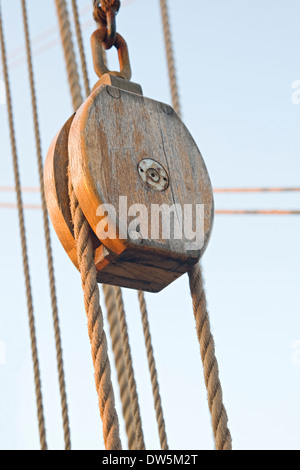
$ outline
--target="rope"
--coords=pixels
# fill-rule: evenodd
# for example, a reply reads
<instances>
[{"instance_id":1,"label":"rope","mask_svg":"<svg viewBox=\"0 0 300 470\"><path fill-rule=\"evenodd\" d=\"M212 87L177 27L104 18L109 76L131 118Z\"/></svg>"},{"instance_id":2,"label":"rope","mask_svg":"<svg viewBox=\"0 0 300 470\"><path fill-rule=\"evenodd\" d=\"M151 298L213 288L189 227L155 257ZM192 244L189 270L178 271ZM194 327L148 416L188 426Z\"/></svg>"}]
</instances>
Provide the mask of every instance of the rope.
<instances>
[{"instance_id":1,"label":"rope","mask_svg":"<svg viewBox=\"0 0 300 470\"><path fill-rule=\"evenodd\" d=\"M128 331L125 313L124 306L122 298L122 293L121 288L117 287L115 288L117 307L118 307L119 319L123 349L124 357L129 385L129 389L131 405L135 425L136 441L136 450L144 450L145 448L140 411L136 386L130 347L129 342Z\"/></svg>"},{"instance_id":2,"label":"rope","mask_svg":"<svg viewBox=\"0 0 300 470\"><path fill-rule=\"evenodd\" d=\"M95 382L98 395L100 414L103 424L103 433L106 450L121 450L122 448L119 432L119 422L115 407L115 402L113 388L111 380L111 371L107 347L107 341L103 325L103 314L100 305L99 291L97 282L93 248L90 233L90 228L79 205L72 185L69 180L69 190L71 210L79 264L81 275L85 306L88 320L88 329L91 345L93 362L95 371ZM67 8L65 0L55 0L57 9L68 76L73 105L75 112L83 102L72 36Z\"/></svg>"},{"instance_id":3,"label":"rope","mask_svg":"<svg viewBox=\"0 0 300 470\"><path fill-rule=\"evenodd\" d=\"M161 12L163 27L164 36L166 52L168 68L170 85L173 108L179 116L181 114L181 110L177 80L175 62L173 47L173 43L171 34L169 17L168 6L167 0L160 0Z\"/></svg>"},{"instance_id":4,"label":"rope","mask_svg":"<svg viewBox=\"0 0 300 470\"><path fill-rule=\"evenodd\" d=\"M117 374L120 392L123 414L125 422L125 426L128 439L128 446L129 450L135 450L135 429L133 416L131 408L128 380L124 358L121 334L117 310L115 290L112 286L103 285L103 289L104 293L107 312L107 317L110 327L110 334L112 341L112 347L114 355Z\"/></svg>"},{"instance_id":5,"label":"rope","mask_svg":"<svg viewBox=\"0 0 300 470\"><path fill-rule=\"evenodd\" d=\"M230 450L232 446L230 433L227 426L227 415L222 400L222 391L219 377L217 360L215 356L214 341L211 333L208 313L206 305L206 299L203 280L200 265L196 265L189 273L191 293L193 299L194 311L196 322L197 333L201 348L201 353L204 370L206 387L208 393L209 407L212 417L212 421L216 447L217 450ZM175 62L171 35L170 33L169 18L167 0L160 0L166 47L173 106L178 115L181 115L178 86L175 69Z\"/></svg>"},{"instance_id":6,"label":"rope","mask_svg":"<svg viewBox=\"0 0 300 470\"><path fill-rule=\"evenodd\" d=\"M300 210L218 210L217 209L216 214L221 215L284 215L282 216L291 215L300 215Z\"/></svg>"},{"instance_id":7,"label":"rope","mask_svg":"<svg viewBox=\"0 0 300 470\"><path fill-rule=\"evenodd\" d=\"M27 305L29 322L31 345L34 373L35 389L39 430L40 443L42 451L47 449L45 423L40 372L38 354L32 293L29 267L29 263L24 216L21 190L19 166L14 125L13 109L7 59L1 9L0 10L0 35L2 62L6 91L7 107L8 111L10 134L13 162L13 166L16 190L18 213L21 241L23 265L26 289Z\"/></svg>"},{"instance_id":8,"label":"rope","mask_svg":"<svg viewBox=\"0 0 300 470\"><path fill-rule=\"evenodd\" d=\"M23 209L34 210L40 210L42 209L41 205L35 204L23 204L22 202L22 207ZM14 203L0 203L0 208L7 209L17 209L18 207L18 205Z\"/></svg>"},{"instance_id":9,"label":"rope","mask_svg":"<svg viewBox=\"0 0 300 470\"><path fill-rule=\"evenodd\" d=\"M83 101L80 84L79 77L73 43L68 11L67 9L67 5L65 0L55 0L57 10L57 14L59 22L60 34L64 52L66 65L69 84L70 87L73 105L74 110L77 110L81 105Z\"/></svg>"},{"instance_id":10,"label":"rope","mask_svg":"<svg viewBox=\"0 0 300 470\"><path fill-rule=\"evenodd\" d=\"M22 55L18 59L18 54L22 54L23 50L23 46L19 46L12 51L8 57L9 60L11 60L10 69L14 69L26 63L26 59ZM33 38L33 44L39 46L42 40L52 36L56 31L56 26L51 26L53 27L48 28ZM37 56L42 54L54 47L59 43L59 39L55 37L54 39L50 39L46 44L40 47L34 48L34 55ZM82 30L87 30L94 25L93 20L86 20L82 26ZM90 6L86 5L86 6L80 9L80 13L83 15L90 11ZM123 8L127 6L136 1L137 0L129 0L121 2Z\"/></svg>"},{"instance_id":11,"label":"rope","mask_svg":"<svg viewBox=\"0 0 300 470\"><path fill-rule=\"evenodd\" d=\"M82 33L80 24L79 13L78 9L77 0L72 0L72 6L75 25L77 39L79 50L84 81L85 91L87 97L89 96L90 92L90 87L88 73L87 69L87 65L83 42Z\"/></svg>"},{"instance_id":12,"label":"rope","mask_svg":"<svg viewBox=\"0 0 300 470\"><path fill-rule=\"evenodd\" d=\"M214 189L214 193L267 193L272 192L270 193L289 192L300 192L300 188L296 187L285 187L281 188L275 187L273 188L216 188Z\"/></svg>"},{"instance_id":13,"label":"rope","mask_svg":"<svg viewBox=\"0 0 300 470\"><path fill-rule=\"evenodd\" d=\"M213 192L217 194L226 193L266 193L295 192L300 192L300 188L294 187L286 187L282 188L213 188ZM39 188L35 187L21 187L22 192L28 192L35 193L39 192ZM16 188L7 186L0 186L0 192L14 192Z\"/></svg>"},{"instance_id":14,"label":"rope","mask_svg":"<svg viewBox=\"0 0 300 470\"><path fill-rule=\"evenodd\" d=\"M119 432L119 422L115 407L115 402L113 388L111 378L111 371L108 352L106 335L103 326L103 314L100 305L99 291L97 281L97 274L94 259L94 252L90 235L90 227L80 207L73 188L70 191L71 212L74 225L74 233L77 246L77 252L83 288L85 308L87 314L88 324L88 331L91 344L92 355L95 372L95 382L98 395L100 413L103 424L103 435L106 450L122 450L122 447Z\"/></svg>"},{"instance_id":15,"label":"rope","mask_svg":"<svg viewBox=\"0 0 300 470\"><path fill-rule=\"evenodd\" d=\"M21 190L22 192L35 193L39 193L40 191L41 190L37 187L22 187ZM7 186L0 186L0 192L15 192L16 190L16 188L15 187Z\"/></svg>"},{"instance_id":16,"label":"rope","mask_svg":"<svg viewBox=\"0 0 300 470\"><path fill-rule=\"evenodd\" d=\"M211 331L203 280L200 265L198 265L189 272L190 285L196 323L197 334L200 345L201 355L204 368L205 383L207 388L209 408L212 416L212 423L216 447L217 450L232 450L232 442L230 432L228 428L228 420L226 411L223 403L222 390L219 377L219 372L217 360L215 354L215 349L214 340Z\"/></svg>"},{"instance_id":17,"label":"rope","mask_svg":"<svg viewBox=\"0 0 300 470\"><path fill-rule=\"evenodd\" d=\"M270 210L272 211L266 210L259 211L231 210L216 210L214 214L218 215L272 215L279 216L300 215L300 210L287 210L289 211L281 210ZM23 204L23 209L32 210L41 210L43 206L36 204ZM0 208L5 209L16 209L18 204L13 203L0 203Z\"/></svg>"},{"instance_id":18,"label":"rope","mask_svg":"<svg viewBox=\"0 0 300 470\"><path fill-rule=\"evenodd\" d=\"M39 124L34 76L32 58L26 0L21 0L27 57L30 85L35 135L37 155L41 199L42 203L43 221L47 255L52 311L55 336L56 354L60 393L64 435L65 446L65 450L71 450L70 430L65 380L63 357L59 319L56 291L53 259L50 233L50 229L44 190L43 169L43 162Z\"/></svg>"},{"instance_id":19,"label":"rope","mask_svg":"<svg viewBox=\"0 0 300 470\"><path fill-rule=\"evenodd\" d=\"M162 406L160 393L157 372L154 356L149 324L148 315L144 292L140 291L139 290L138 295L142 317L142 321L144 333L147 355L153 393L155 408L160 440L161 448L163 450L168 450L168 445Z\"/></svg>"},{"instance_id":20,"label":"rope","mask_svg":"<svg viewBox=\"0 0 300 470\"><path fill-rule=\"evenodd\" d=\"M131 403L127 373L124 360L122 339L117 310L115 290L112 286L103 285L105 299L107 310L108 319L110 326L110 330L119 386L122 405L122 409L125 422L125 426L128 439L128 446L130 450L134 449L136 437L135 432L135 428L133 414L131 407ZM73 11L77 36L78 45L80 53L81 59L82 70L84 78L86 95L89 95L90 91L89 81L87 72L85 52L83 46L82 35L80 26L78 8L76 0L72 0ZM120 289L120 301L123 305L122 293ZM106 53L104 53L105 61L106 63Z\"/></svg>"}]
</instances>

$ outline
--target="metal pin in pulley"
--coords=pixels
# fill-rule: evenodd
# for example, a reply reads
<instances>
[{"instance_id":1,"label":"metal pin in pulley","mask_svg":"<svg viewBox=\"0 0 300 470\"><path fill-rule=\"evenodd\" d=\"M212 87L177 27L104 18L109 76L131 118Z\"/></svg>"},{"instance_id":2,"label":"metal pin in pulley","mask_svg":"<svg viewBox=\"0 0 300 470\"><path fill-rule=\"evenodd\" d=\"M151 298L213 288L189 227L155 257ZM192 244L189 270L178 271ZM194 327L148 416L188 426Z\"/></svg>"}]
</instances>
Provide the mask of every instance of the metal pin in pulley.
<instances>
[{"instance_id":1,"label":"metal pin in pulley","mask_svg":"<svg viewBox=\"0 0 300 470\"><path fill-rule=\"evenodd\" d=\"M119 49L121 72L112 74L104 67L103 54L103 31L97 31L92 38L92 44L94 63L99 79L91 94L76 113L57 135L48 153L45 174L45 185L48 207L52 222L63 245L73 262L77 265L76 247L70 220L68 185L70 177L81 208L92 230L96 264L99 282L154 292L158 292L186 272L199 261L207 246L212 229L214 209L212 188L204 161L192 137L179 117L170 106L144 97L140 86L129 81L131 74L127 45L124 41ZM194 228L199 225L203 235L198 244L193 242L189 235L198 231ZM165 230L168 220L172 226Z\"/></svg>"}]
</instances>

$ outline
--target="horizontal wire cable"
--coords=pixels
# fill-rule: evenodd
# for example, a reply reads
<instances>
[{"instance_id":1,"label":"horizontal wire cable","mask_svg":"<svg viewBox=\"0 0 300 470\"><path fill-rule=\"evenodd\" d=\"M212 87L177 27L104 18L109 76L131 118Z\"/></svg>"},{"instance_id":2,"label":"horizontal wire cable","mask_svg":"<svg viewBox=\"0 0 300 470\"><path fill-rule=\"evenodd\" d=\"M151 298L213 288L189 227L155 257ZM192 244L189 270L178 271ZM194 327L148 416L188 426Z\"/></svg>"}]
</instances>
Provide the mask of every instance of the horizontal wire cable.
<instances>
[{"instance_id":1,"label":"horizontal wire cable","mask_svg":"<svg viewBox=\"0 0 300 470\"><path fill-rule=\"evenodd\" d=\"M217 210L216 209L215 214L220 215L300 215L300 210Z\"/></svg>"},{"instance_id":2,"label":"horizontal wire cable","mask_svg":"<svg viewBox=\"0 0 300 470\"><path fill-rule=\"evenodd\" d=\"M6 43L4 33L1 7L0 3L0 46L2 62L2 67L4 78L6 93L8 120L11 148L13 170L15 182L17 203L15 206L18 211L18 217L21 246L27 305L27 311L29 324L30 338L33 367L36 401L37 413L41 450L46 451L47 449L46 432L40 368L38 353L37 337L35 316L33 302L32 288L26 230L21 187L21 182L19 158L15 128L12 96L8 64L6 50Z\"/></svg>"},{"instance_id":3,"label":"horizontal wire cable","mask_svg":"<svg viewBox=\"0 0 300 470\"><path fill-rule=\"evenodd\" d=\"M61 405L62 422L64 435L65 450L71 450L70 425L67 398L64 367L62 343L58 306L54 265L50 228L44 187L43 160L40 125L38 109L37 92L35 82L34 68L32 52L32 48L27 5L27 0L21 0L23 22L27 60L27 64L32 108L32 115L35 139L37 162L40 187L40 191L42 207L44 234L48 269L48 274L51 302L53 325L55 335L56 357Z\"/></svg>"},{"instance_id":4,"label":"horizontal wire cable","mask_svg":"<svg viewBox=\"0 0 300 470\"><path fill-rule=\"evenodd\" d=\"M15 49L10 52L8 58L10 62L10 69L18 68L17 67L26 63L25 54L24 56L20 55L25 51L24 47L20 45ZM34 37L32 43L34 45L40 45L41 41L51 36L58 31L56 25L48 28L41 33ZM33 54L35 57L42 54L48 50L58 45L60 41L60 37L54 37L50 41L36 49ZM82 29L85 30L94 25L94 21L90 19L82 24ZM80 15L81 17L92 10L90 5L87 5L80 10ZM128 6L137 0L124 0L122 3L122 8Z\"/></svg>"},{"instance_id":5,"label":"horizontal wire cable","mask_svg":"<svg viewBox=\"0 0 300 470\"><path fill-rule=\"evenodd\" d=\"M214 188L213 191L215 194L228 193L270 193L293 192L300 192L300 187L275 187L273 188ZM5 186L0 186L0 192L11 192L15 191L15 187ZM24 192L32 192L36 193L39 192L39 188L35 187L23 187L22 190Z\"/></svg>"},{"instance_id":6,"label":"horizontal wire cable","mask_svg":"<svg viewBox=\"0 0 300 470\"><path fill-rule=\"evenodd\" d=\"M216 210L215 213L217 215L300 215L300 210ZM40 210L42 209L41 205L35 204L23 204L23 208L29 210ZM0 203L0 209L16 209L17 205L14 203Z\"/></svg>"},{"instance_id":7,"label":"horizontal wire cable","mask_svg":"<svg viewBox=\"0 0 300 470\"><path fill-rule=\"evenodd\" d=\"M22 205L23 209L32 210L42 210L42 206L38 204L24 204ZM17 204L13 203L0 203L0 208L5 209L17 209Z\"/></svg>"},{"instance_id":8,"label":"horizontal wire cable","mask_svg":"<svg viewBox=\"0 0 300 470\"><path fill-rule=\"evenodd\" d=\"M36 187L23 187L22 186L21 191L25 193L40 193L40 188ZM16 188L12 186L0 186L0 192L15 192L16 190Z\"/></svg>"},{"instance_id":9,"label":"horizontal wire cable","mask_svg":"<svg viewBox=\"0 0 300 470\"><path fill-rule=\"evenodd\" d=\"M214 193L266 193L270 193L291 192L300 192L300 187L275 187L273 188L215 188L213 189Z\"/></svg>"}]
</instances>

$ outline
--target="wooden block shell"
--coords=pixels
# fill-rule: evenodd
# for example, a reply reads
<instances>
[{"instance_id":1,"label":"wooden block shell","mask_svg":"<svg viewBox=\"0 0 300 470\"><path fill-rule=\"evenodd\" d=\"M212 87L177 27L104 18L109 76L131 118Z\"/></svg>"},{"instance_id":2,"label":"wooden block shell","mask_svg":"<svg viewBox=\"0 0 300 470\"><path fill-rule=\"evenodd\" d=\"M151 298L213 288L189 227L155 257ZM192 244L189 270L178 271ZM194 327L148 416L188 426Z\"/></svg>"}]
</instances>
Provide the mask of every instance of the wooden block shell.
<instances>
[{"instance_id":1,"label":"wooden block shell","mask_svg":"<svg viewBox=\"0 0 300 470\"><path fill-rule=\"evenodd\" d=\"M125 252L135 254L134 261L136 267L139 263L146 267L150 262L152 267L165 270L167 262L173 263L172 276L184 272L198 261L208 244L213 224L214 206L212 188L204 161L192 137L178 116L170 106L118 88L102 85L95 90L77 112L71 127L69 138L70 170L74 187L80 204L95 234L100 219L97 215L97 208L103 204L110 204L117 208L120 196L127 196L128 207L134 204L144 204L151 215L151 204L172 206L174 204L204 204L205 208L204 228L205 232L205 243L201 250L189 252L185 240L167 240L161 238L154 240L143 237L142 244L129 238L106 239L100 240L109 250L125 260ZM143 183L138 173L138 165L144 159L151 159L159 163L168 173L170 181L166 191L155 191ZM145 265L145 260L140 263L140 256L147 260ZM118 226L121 234L122 228Z\"/></svg>"},{"instance_id":2,"label":"wooden block shell","mask_svg":"<svg viewBox=\"0 0 300 470\"><path fill-rule=\"evenodd\" d=\"M44 171L44 181L46 200L49 215L54 228L59 239L72 262L78 269L77 252L72 223L70 208L70 202L68 192L68 169L69 165L68 146L68 139L71 125L74 118L74 114L65 124L52 141L46 159ZM99 266L103 248L101 246L101 242L93 235L93 241L94 247L99 250L96 253Z\"/></svg>"},{"instance_id":3,"label":"wooden block shell","mask_svg":"<svg viewBox=\"0 0 300 470\"><path fill-rule=\"evenodd\" d=\"M114 82L107 76L82 106L65 124L52 143L48 153L45 168L45 187L48 210L57 235L74 264L78 267L77 256L69 205L68 186L68 166L79 202L95 234L99 220L96 214L98 206L106 203L118 206L119 196L127 196L129 206L133 204L144 204L151 211L151 204L194 204L205 204L205 245L200 251L188 252L184 241L160 238L156 241L142 237L142 240L120 239L100 240L94 235L95 261L98 273L98 282L153 292L158 292L182 275L197 262L207 246L212 229L214 208L212 188L202 156L185 126L170 106L142 97L140 88L126 81L118 83L123 89L107 85ZM168 180L162 190L156 191L139 176L139 164L152 158L168 175Z\"/></svg>"}]
</instances>

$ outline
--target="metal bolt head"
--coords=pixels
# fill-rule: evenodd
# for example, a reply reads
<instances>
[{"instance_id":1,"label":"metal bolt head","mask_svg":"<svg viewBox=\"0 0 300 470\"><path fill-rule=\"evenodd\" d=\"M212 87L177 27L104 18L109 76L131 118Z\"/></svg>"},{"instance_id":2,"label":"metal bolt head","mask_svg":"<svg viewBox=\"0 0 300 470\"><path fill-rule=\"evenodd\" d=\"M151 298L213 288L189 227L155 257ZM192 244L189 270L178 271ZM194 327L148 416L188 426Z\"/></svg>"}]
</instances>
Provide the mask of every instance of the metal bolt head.
<instances>
[{"instance_id":1,"label":"metal bolt head","mask_svg":"<svg viewBox=\"0 0 300 470\"><path fill-rule=\"evenodd\" d=\"M167 172L161 164L156 161L152 159L143 159L138 166L138 173L141 179L145 185L152 189L156 191L160 191L161 192L166 190L169 186L169 176Z\"/></svg>"}]
</instances>

